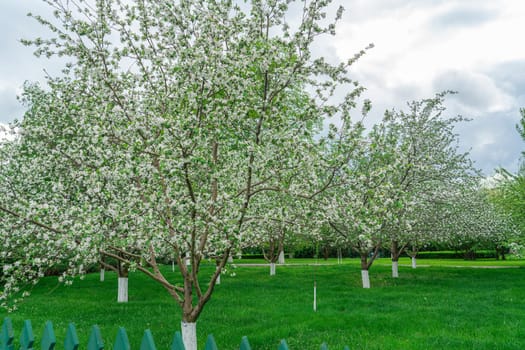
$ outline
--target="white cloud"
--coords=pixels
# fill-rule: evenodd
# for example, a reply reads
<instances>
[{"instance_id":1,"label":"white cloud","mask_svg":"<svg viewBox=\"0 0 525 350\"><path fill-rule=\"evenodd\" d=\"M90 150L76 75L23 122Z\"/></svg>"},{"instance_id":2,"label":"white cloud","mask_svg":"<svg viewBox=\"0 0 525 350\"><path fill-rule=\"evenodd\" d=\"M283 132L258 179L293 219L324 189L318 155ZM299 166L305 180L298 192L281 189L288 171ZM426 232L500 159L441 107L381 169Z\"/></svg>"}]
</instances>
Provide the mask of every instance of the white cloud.
<instances>
[{"instance_id":1,"label":"white cloud","mask_svg":"<svg viewBox=\"0 0 525 350\"><path fill-rule=\"evenodd\" d=\"M507 112L487 113L467 123L462 124L458 127L458 131L461 136L461 147L465 150L470 150L471 156L476 162L477 166L483 170L485 174L492 174L496 168L502 167L511 171L515 171L518 169L521 152L525 147L523 141L515 130L515 126L519 118L519 112L511 110Z\"/></svg>"},{"instance_id":2,"label":"white cloud","mask_svg":"<svg viewBox=\"0 0 525 350\"><path fill-rule=\"evenodd\" d=\"M516 170L522 145L513 127L519 118L518 107L525 102L525 74L515 67L525 67L525 45L521 45L520 35L525 32L525 3L521 0L479 1L453 0L350 0L346 6L348 11L335 39L337 56L341 59L348 58L371 42L376 45L351 71L367 89L366 97L370 98L375 106L373 120L379 120L385 108L403 109L407 101L430 97L440 90L456 90L460 93L447 99L448 114L460 114L475 120L466 127L460 128L460 139L464 150L472 149L471 155L487 174L500 165Z\"/></svg>"},{"instance_id":3,"label":"white cloud","mask_svg":"<svg viewBox=\"0 0 525 350\"><path fill-rule=\"evenodd\" d=\"M501 112L508 111L514 107L516 103L513 97L509 95L501 88L497 86L495 81L485 74L463 70L453 70L445 72L434 79L432 86L436 90L455 90L460 93L452 98L457 102L460 109L458 112L462 114L474 115L487 113Z\"/></svg>"},{"instance_id":4,"label":"white cloud","mask_svg":"<svg viewBox=\"0 0 525 350\"><path fill-rule=\"evenodd\" d=\"M11 121L22 116L23 109L17 98L21 91L17 89L14 83L4 81L0 81L0 122L4 122L6 123Z\"/></svg>"}]
</instances>

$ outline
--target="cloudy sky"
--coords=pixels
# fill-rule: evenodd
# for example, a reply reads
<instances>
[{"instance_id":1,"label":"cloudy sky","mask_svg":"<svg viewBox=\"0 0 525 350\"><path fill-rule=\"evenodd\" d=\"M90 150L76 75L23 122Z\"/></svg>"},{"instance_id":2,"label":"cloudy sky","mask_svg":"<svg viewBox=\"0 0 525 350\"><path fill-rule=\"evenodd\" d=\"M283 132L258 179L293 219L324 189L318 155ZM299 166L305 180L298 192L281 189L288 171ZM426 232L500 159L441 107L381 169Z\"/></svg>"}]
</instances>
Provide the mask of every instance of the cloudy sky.
<instances>
[{"instance_id":1,"label":"cloudy sky","mask_svg":"<svg viewBox=\"0 0 525 350\"><path fill-rule=\"evenodd\" d=\"M347 9L335 37L318 42L316 50L334 61L346 59L370 43L376 45L352 69L352 76L367 88L366 95L374 103L369 123L380 119L385 109L403 109L408 101L431 97L441 90L455 90L459 93L447 99L448 113L460 114L473 120L458 128L462 150L469 150L478 167L489 177L494 169L501 166L513 171L517 170L520 154L525 145L514 128L520 117L518 108L525 107L525 45L522 38L525 33L525 0L335 0ZM25 80L36 81L44 79L44 69L52 74L60 70L56 62L32 57L32 50L19 44L18 39L44 35L45 31L31 18L25 17L28 12L49 14L48 6L39 0L0 0L0 123L7 123L23 115L23 109L16 99Z\"/></svg>"}]
</instances>

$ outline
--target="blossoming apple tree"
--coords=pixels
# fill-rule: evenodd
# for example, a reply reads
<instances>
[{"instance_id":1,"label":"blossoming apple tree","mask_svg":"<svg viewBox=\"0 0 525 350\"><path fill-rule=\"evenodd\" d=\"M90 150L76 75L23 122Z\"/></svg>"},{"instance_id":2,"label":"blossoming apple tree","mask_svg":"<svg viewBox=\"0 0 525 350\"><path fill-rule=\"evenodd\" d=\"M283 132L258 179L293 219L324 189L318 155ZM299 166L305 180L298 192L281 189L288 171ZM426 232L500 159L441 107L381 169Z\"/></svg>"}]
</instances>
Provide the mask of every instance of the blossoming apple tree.
<instances>
[{"instance_id":1,"label":"blossoming apple tree","mask_svg":"<svg viewBox=\"0 0 525 350\"><path fill-rule=\"evenodd\" d=\"M213 292L217 279L231 252L249 238L249 230L245 230L247 220L258 220L251 208L270 197L266 192L281 192L311 199L329 188L335 176L311 177L325 167L333 174L346 163L339 156L329 157L321 137L314 137L325 119L336 115L347 120L362 89L348 78L347 70L364 52L339 65L331 65L321 58L312 57L311 46L317 36L334 33L335 24L324 21L330 1L312 0L302 2L302 11L294 25L287 22L290 0L254 0L240 7L230 0L165 1L78 0L74 1L46 1L54 10L55 19L35 18L52 31L52 38L28 40L27 44L36 46L36 55L61 56L68 60L61 77L48 77L48 90L32 86L24 90L29 112L20 124L23 136L16 142L2 147L2 164L9 164L1 173L1 211L6 248L16 244L23 252L18 256L4 256L2 302L12 296L25 281L37 279L46 265L61 261L69 261L68 274L82 272L86 265L98 261L102 255L145 273L164 288L181 307L183 338L188 350L196 348L196 322ZM159 267L158 258L174 255L180 274L178 281L168 281ZM204 284L200 274L201 263L208 257L218 258L218 267ZM337 104L328 99L341 84L349 93ZM314 92L298 104L294 94L297 90ZM294 178L293 187L285 180ZM189 255L189 266L183 261Z\"/></svg>"},{"instance_id":2,"label":"blossoming apple tree","mask_svg":"<svg viewBox=\"0 0 525 350\"><path fill-rule=\"evenodd\" d=\"M363 288L370 288L369 270L377 256L384 240L384 226L394 206L398 205L390 195L393 188L390 176L393 168L397 166L397 158L392 152L393 148L387 146L392 140L385 139L377 130L377 126L367 135L356 135L343 152L349 156L347 166L341 169L337 174L341 186L325 193L323 207L326 219L334 234L336 243L350 246L361 258L361 271Z\"/></svg>"},{"instance_id":3,"label":"blossoming apple tree","mask_svg":"<svg viewBox=\"0 0 525 350\"><path fill-rule=\"evenodd\" d=\"M435 197L440 195L439 190L443 188L458 187L472 179L477 179L478 173L469 157L468 152L460 152L458 148L458 136L454 131L455 125L466 120L462 116L449 117L445 115L444 99L449 92L442 92L431 98L408 103L408 112L387 111L380 128L387 138L394 140L393 145L399 158L398 163L391 174L391 180L393 187L392 200L401 204L393 208L392 216L396 220L385 223L392 259L392 277L398 277L398 259L405 250L409 243L414 243L417 235L414 225L418 226L417 231L422 232L422 225L431 222L420 217L416 219L417 212L422 211L421 207L433 202Z\"/></svg>"},{"instance_id":4,"label":"blossoming apple tree","mask_svg":"<svg viewBox=\"0 0 525 350\"><path fill-rule=\"evenodd\" d=\"M521 237L516 237L516 243L523 243L523 236L525 233L525 151L523 151L520 167L516 175L504 169L500 169L498 174L499 178L493 191L491 198L498 208L509 215L518 229L521 233ZM525 141L525 108L520 109L521 118L516 127L523 140Z\"/></svg>"},{"instance_id":5,"label":"blossoming apple tree","mask_svg":"<svg viewBox=\"0 0 525 350\"><path fill-rule=\"evenodd\" d=\"M498 210L495 205L491 202L487 191L478 184L475 184L469 188L464 187L462 191L450 192L447 200L443 203L442 208L443 214L446 219L441 221L441 224L436 226L436 230L440 231L440 243L456 250L464 252L465 258L470 259L474 259L476 249L483 248L493 248L497 251L510 242L511 238L516 237L516 228L513 224L508 215Z\"/></svg>"},{"instance_id":6,"label":"blossoming apple tree","mask_svg":"<svg viewBox=\"0 0 525 350\"><path fill-rule=\"evenodd\" d=\"M326 207L328 220L338 239L349 243L361 256L362 279L364 288L370 287L368 271L382 246L389 246L392 256L392 275L398 277L398 259L410 243L414 249L426 240L424 226L433 221L419 214L439 195L438 188L457 187L475 177L477 172L473 167L467 153L459 153L457 143L457 136L453 131L454 125L464 119L460 117L443 117L443 102L447 92L443 92L430 99L409 103L409 113L401 112L387 111L381 123L377 124L367 136L363 137L345 171L338 174L343 180L344 186L331 193Z\"/></svg>"}]
</instances>

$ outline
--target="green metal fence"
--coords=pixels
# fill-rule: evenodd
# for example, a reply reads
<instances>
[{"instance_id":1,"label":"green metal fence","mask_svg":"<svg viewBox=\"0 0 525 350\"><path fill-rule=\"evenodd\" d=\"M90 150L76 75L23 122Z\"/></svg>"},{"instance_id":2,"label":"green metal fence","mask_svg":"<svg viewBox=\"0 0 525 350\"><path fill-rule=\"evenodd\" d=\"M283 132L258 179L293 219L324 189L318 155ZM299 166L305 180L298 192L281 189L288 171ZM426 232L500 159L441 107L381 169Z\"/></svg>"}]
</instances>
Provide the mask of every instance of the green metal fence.
<instances>
[{"instance_id":1,"label":"green metal fence","mask_svg":"<svg viewBox=\"0 0 525 350\"><path fill-rule=\"evenodd\" d=\"M5 318L0 331L0 350L15 350L14 343L14 334L11 319ZM17 350L35 350L35 338L30 320L26 320L23 325L19 340L19 346ZM40 343L41 350L54 350L57 341L54 333L53 326L51 321L46 321ZM87 350L104 350L104 345L99 327L95 325L92 328L88 341ZM62 347L66 350L78 350L79 343L75 327L71 322L67 328L66 337ZM117 332L116 338L114 343L113 350L130 350L131 348L125 329L121 327ZM151 332L148 328L144 333L140 346L140 350L157 350ZM180 332L176 332L171 345L170 350L185 350ZM213 335L209 335L205 346L205 350L218 350ZM240 344L240 350L252 350L247 337L243 337ZM281 340L278 350L289 350L288 346L285 340ZM322 344L319 350L328 350L327 344ZM343 350L349 350L347 346Z\"/></svg>"}]
</instances>

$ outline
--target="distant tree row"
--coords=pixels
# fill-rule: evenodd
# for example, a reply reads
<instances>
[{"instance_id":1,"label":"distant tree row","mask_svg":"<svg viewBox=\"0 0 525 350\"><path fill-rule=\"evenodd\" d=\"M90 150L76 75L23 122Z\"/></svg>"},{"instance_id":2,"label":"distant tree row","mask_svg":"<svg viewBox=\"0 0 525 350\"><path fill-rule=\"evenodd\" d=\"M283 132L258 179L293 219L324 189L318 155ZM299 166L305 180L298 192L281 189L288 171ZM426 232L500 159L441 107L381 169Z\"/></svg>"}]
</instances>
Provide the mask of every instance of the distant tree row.
<instances>
[{"instance_id":1,"label":"distant tree row","mask_svg":"<svg viewBox=\"0 0 525 350\"><path fill-rule=\"evenodd\" d=\"M490 194L492 202L498 207L500 211L509 217L516 228L519 234L512 240L511 249L516 253L523 257L525 241L523 235L525 232L525 151L523 151L520 166L516 175L504 169L500 169L498 173L497 181ZM525 108L520 109L521 118L516 128L521 137L525 142Z\"/></svg>"}]
</instances>

